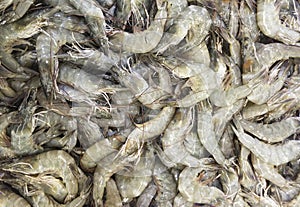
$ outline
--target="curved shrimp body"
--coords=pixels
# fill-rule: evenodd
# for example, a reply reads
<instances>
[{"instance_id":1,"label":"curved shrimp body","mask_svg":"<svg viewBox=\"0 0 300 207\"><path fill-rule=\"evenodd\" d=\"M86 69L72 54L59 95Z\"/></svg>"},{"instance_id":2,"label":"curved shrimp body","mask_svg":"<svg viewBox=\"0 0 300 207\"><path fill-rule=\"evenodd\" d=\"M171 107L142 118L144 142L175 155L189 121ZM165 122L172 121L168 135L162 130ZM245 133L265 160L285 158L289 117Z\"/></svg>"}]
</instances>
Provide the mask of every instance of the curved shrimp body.
<instances>
[{"instance_id":1,"label":"curved shrimp body","mask_svg":"<svg viewBox=\"0 0 300 207\"><path fill-rule=\"evenodd\" d=\"M137 127L130 133L125 144L122 147L121 152L127 154L131 154L140 148L142 143L146 142L146 141L159 135L163 132L171 120L175 112L175 108L173 107L164 107L158 115L154 118L149 121L142 124L136 124Z\"/></svg>"},{"instance_id":2,"label":"curved shrimp body","mask_svg":"<svg viewBox=\"0 0 300 207\"><path fill-rule=\"evenodd\" d=\"M167 18L167 14L166 5L161 5L163 6L159 6L158 10L155 16L155 18L147 29L141 32L133 33L121 32L117 33L111 37L110 41L112 44L111 48L116 51L125 51L131 53L145 53L149 52L155 48L158 44L162 37L164 32L164 26Z\"/></svg>"},{"instance_id":3,"label":"curved shrimp body","mask_svg":"<svg viewBox=\"0 0 300 207\"><path fill-rule=\"evenodd\" d=\"M258 0L257 3L257 23L261 31L267 36L273 38L282 42L286 44L296 44L300 39L300 33L292 29L287 27L282 24L279 18L279 8L276 7L275 2L276 1L270 0Z\"/></svg>"},{"instance_id":4,"label":"curved shrimp body","mask_svg":"<svg viewBox=\"0 0 300 207\"><path fill-rule=\"evenodd\" d=\"M239 124L238 120L234 119L235 125L239 128L237 129L232 126L232 128L237 136L240 142L246 147L255 155L260 159L265 162L274 165L279 165L284 164L290 161L298 159L300 156L300 141L296 140L292 140L288 141L283 144L274 145L263 143L265 142L260 141L245 133L242 128L240 122Z\"/></svg>"},{"instance_id":5,"label":"curved shrimp body","mask_svg":"<svg viewBox=\"0 0 300 207\"><path fill-rule=\"evenodd\" d=\"M204 164L202 160L195 157L190 154L187 150L184 145L184 140L185 136L189 136L189 132L190 132L193 126L195 117L193 108L189 108L187 109L180 109L176 112L175 117L170 123L166 129L162 138L161 138L163 150L166 155L173 163L177 164L181 164L193 167L198 167Z\"/></svg>"},{"instance_id":6,"label":"curved shrimp body","mask_svg":"<svg viewBox=\"0 0 300 207\"><path fill-rule=\"evenodd\" d=\"M230 206L230 204L225 195L221 190L216 187L212 186L207 186L201 182L202 177L198 176L204 173L206 173L205 169L201 168L191 168L187 167L180 173L179 178L178 185L178 189L181 194L187 201L195 203L207 204L219 206Z\"/></svg>"},{"instance_id":7,"label":"curved shrimp body","mask_svg":"<svg viewBox=\"0 0 300 207\"><path fill-rule=\"evenodd\" d=\"M110 141L107 139L103 139L94 144L86 150L80 161L81 166L85 171L89 171L96 167L97 163L103 159L107 156L113 153L117 152L117 150L112 146Z\"/></svg>"},{"instance_id":8,"label":"curved shrimp body","mask_svg":"<svg viewBox=\"0 0 300 207\"><path fill-rule=\"evenodd\" d=\"M73 6L81 12L84 16L89 26L91 31L96 39L104 48L107 47L107 41L105 29L106 24L105 23L105 19L102 11L99 4L96 1L92 0L79 1L75 0L68 0L72 6Z\"/></svg>"},{"instance_id":9,"label":"curved shrimp body","mask_svg":"<svg viewBox=\"0 0 300 207\"><path fill-rule=\"evenodd\" d=\"M106 199L104 205L104 206L117 207L122 207L122 200L120 195L119 192L118 188L114 180L112 178L108 180L106 184L106 196L105 194Z\"/></svg>"},{"instance_id":10,"label":"curved shrimp body","mask_svg":"<svg viewBox=\"0 0 300 207\"><path fill-rule=\"evenodd\" d=\"M239 121L241 125L245 130L246 131L256 136L256 137L269 143L273 143L280 142L284 140L290 136L296 133L300 128L300 119L296 117L290 117L277 122L275 122L271 124L260 124L242 119L239 120Z\"/></svg>"},{"instance_id":11,"label":"curved shrimp body","mask_svg":"<svg viewBox=\"0 0 300 207\"><path fill-rule=\"evenodd\" d=\"M3 168L5 171L16 172L21 173L27 175L39 174L47 172L53 173L53 174L58 176L62 179L65 184L68 194L64 201L69 201L73 199L77 195L78 189L78 182L72 171L71 166L76 166L74 159L67 153L63 151L59 150L54 150L46 152L37 155L28 157L22 158L17 162Z\"/></svg>"},{"instance_id":12,"label":"curved shrimp body","mask_svg":"<svg viewBox=\"0 0 300 207\"><path fill-rule=\"evenodd\" d=\"M212 109L204 103L200 103L203 105L199 107L197 113L198 118L197 129L198 135L201 142L207 151L213 156L217 163L223 166L227 163L227 161L224 155L219 146L218 141L219 141L216 136L214 129L213 118L212 113Z\"/></svg>"},{"instance_id":13,"label":"curved shrimp body","mask_svg":"<svg viewBox=\"0 0 300 207\"><path fill-rule=\"evenodd\" d=\"M3 207L14 207L19 206L26 207L30 207L30 204L22 197L18 195L11 190L10 191L9 187L2 184L0 186L1 195L0 193L0 206Z\"/></svg>"}]
</instances>

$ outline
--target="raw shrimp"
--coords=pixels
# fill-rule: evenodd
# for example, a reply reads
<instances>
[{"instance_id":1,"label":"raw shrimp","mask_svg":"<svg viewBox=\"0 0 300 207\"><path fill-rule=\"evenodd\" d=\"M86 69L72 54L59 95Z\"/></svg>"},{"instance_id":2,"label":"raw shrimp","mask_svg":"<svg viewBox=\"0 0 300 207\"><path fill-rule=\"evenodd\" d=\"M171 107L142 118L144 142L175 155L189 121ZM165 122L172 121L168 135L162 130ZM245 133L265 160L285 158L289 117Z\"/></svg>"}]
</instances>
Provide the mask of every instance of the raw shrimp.
<instances>
[{"instance_id":1,"label":"raw shrimp","mask_svg":"<svg viewBox=\"0 0 300 207\"><path fill-rule=\"evenodd\" d=\"M274 184L280 187L284 187L290 184L278 171L275 167L265 162L258 158L254 155L252 155L251 158L253 167L256 173L260 176L270 181Z\"/></svg>"},{"instance_id":2,"label":"raw shrimp","mask_svg":"<svg viewBox=\"0 0 300 207\"><path fill-rule=\"evenodd\" d=\"M118 172L115 176L116 182L121 195L124 200L129 200L140 195L148 185L152 179L152 175L155 161L155 157L153 151L154 150L150 148L149 150L145 150L141 155L141 157L140 157L135 165L132 170L123 170Z\"/></svg>"},{"instance_id":3,"label":"raw shrimp","mask_svg":"<svg viewBox=\"0 0 300 207\"><path fill-rule=\"evenodd\" d=\"M272 143L284 141L285 139L294 134L300 129L300 121L299 117L289 117L280 121L269 124L265 124L248 121L243 119L239 119L239 121L244 130L254 135L258 138L262 140L269 142L267 143Z\"/></svg>"},{"instance_id":4,"label":"raw shrimp","mask_svg":"<svg viewBox=\"0 0 300 207\"><path fill-rule=\"evenodd\" d=\"M159 203L166 203L170 201L175 197L177 193L177 189L176 182L173 175L171 173L166 166L163 165L160 160L156 158L155 163L155 165L153 173L153 180L157 187L157 194L155 198L155 200Z\"/></svg>"},{"instance_id":5,"label":"raw shrimp","mask_svg":"<svg viewBox=\"0 0 300 207\"><path fill-rule=\"evenodd\" d=\"M14 207L19 206L26 207L30 207L30 204L22 197L12 191L8 186L1 184L0 187L0 205L4 207Z\"/></svg>"},{"instance_id":6,"label":"raw shrimp","mask_svg":"<svg viewBox=\"0 0 300 207\"><path fill-rule=\"evenodd\" d=\"M276 62L280 60L283 60L291 58L296 58L300 57L300 47L295 46L291 46L280 43L271 43L267 44L261 44L257 45L256 57L249 65L250 71L245 72L242 76L243 82L245 84L247 83L265 70L271 68L272 65Z\"/></svg>"},{"instance_id":7,"label":"raw shrimp","mask_svg":"<svg viewBox=\"0 0 300 207\"><path fill-rule=\"evenodd\" d=\"M211 156L210 155L209 153L201 143L197 133L197 127L195 123L194 126L192 130L186 136L184 140L184 146L189 153L196 158L201 159L207 157Z\"/></svg>"},{"instance_id":8,"label":"raw shrimp","mask_svg":"<svg viewBox=\"0 0 300 207\"><path fill-rule=\"evenodd\" d=\"M122 200L119 191L115 182L111 177L106 183L106 192L105 196L106 200L105 201L104 206L111 207L122 207Z\"/></svg>"},{"instance_id":9,"label":"raw shrimp","mask_svg":"<svg viewBox=\"0 0 300 207\"><path fill-rule=\"evenodd\" d=\"M255 155L260 159L265 162L274 165L279 165L284 164L290 161L298 159L300 156L300 141L298 140L292 140L288 141L283 144L274 145L263 143L265 142L260 141L245 133L241 125L238 121L237 119L234 119L235 124L237 128L236 130L236 128L232 126L232 128L237 136L240 142L246 147Z\"/></svg>"},{"instance_id":10,"label":"raw shrimp","mask_svg":"<svg viewBox=\"0 0 300 207\"><path fill-rule=\"evenodd\" d=\"M0 78L0 91L6 96L10 97L14 97L18 94L9 86L9 83L4 78Z\"/></svg>"},{"instance_id":11,"label":"raw shrimp","mask_svg":"<svg viewBox=\"0 0 300 207\"><path fill-rule=\"evenodd\" d=\"M110 41L112 45L111 46L112 49L116 51L125 51L131 53L145 53L149 52L155 48L158 44L162 37L164 32L164 27L167 17L167 15L166 4L162 5L157 4L158 6L158 10L155 16L155 18L147 29L143 31L135 33L121 32L117 33L111 37Z\"/></svg>"},{"instance_id":12,"label":"raw shrimp","mask_svg":"<svg viewBox=\"0 0 300 207\"><path fill-rule=\"evenodd\" d=\"M104 193L105 188L106 186L106 182L110 179L112 175L121 170L128 166L128 162L127 158L117 157L117 153L113 153L108 155L103 159L104 160L98 162L94 173L93 180L93 197L95 205L96 206L102 206L103 201L102 200Z\"/></svg>"},{"instance_id":13,"label":"raw shrimp","mask_svg":"<svg viewBox=\"0 0 300 207\"><path fill-rule=\"evenodd\" d=\"M143 143L161 134L165 129L173 117L173 116L175 112L175 108L173 107L164 107L157 116L149 121L142 124L136 124L136 128L130 133L127 139L125 144L122 147L121 152L125 154L131 154L140 148L142 143Z\"/></svg>"},{"instance_id":14,"label":"raw shrimp","mask_svg":"<svg viewBox=\"0 0 300 207\"><path fill-rule=\"evenodd\" d=\"M178 189L181 194L187 201L195 203L207 204L219 206L230 206L230 202L227 199L225 195L221 190L216 187L212 186L208 186L204 183L208 181L209 180L206 180L202 181L203 177L207 173L204 168L192 168L186 167L181 173L179 177L178 188Z\"/></svg>"},{"instance_id":15,"label":"raw shrimp","mask_svg":"<svg viewBox=\"0 0 300 207\"><path fill-rule=\"evenodd\" d=\"M95 166L96 168L97 162L98 162L107 156L113 153L117 152L117 151L111 144L110 140L106 139L104 139L97 142L86 150L80 161L81 167L86 171L91 171Z\"/></svg>"},{"instance_id":16,"label":"raw shrimp","mask_svg":"<svg viewBox=\"0 0 300 207\"><path fill-rule=\"evenodd\" d=\"M57 75L57 67L58 61L56 56L55 58L55 54L59 51L60 47L66 43L70 43L84 39L84 37L82 34L75 32L59 27L58 29L49 28L47 31L41 34L37 37L36 44L37 56L39 67L40 76L42 85L45 92L48 97L52 97L54 95L53 92Z\"/></svg>"},{"instance_id":17,"label":"raw shrimp","mask_svg":"<svg viewBox=\"0 0 300 207\"><path fill-rule=\"evenodd\" d=\"M13 2L13 10L4 14L0 19L0 25L2 24L6 24L18 20L23 17L35 0L21 0L23 1L17 0L11 0L10 2L14 1ZM0 4L0 10L1 12L1 7L4 9L9 5L7 1L5 6L5 2L3 2L1 6Z\"/></svg>"},{"instance_id":18,"label":"raw shrimp","mask_svg":"<svg viewBox=\"0 0 300 207\"><path fill-rule=\"evenodd\" d=\"M188 44L193 46L201 43L207 35L210 28L212 22L209 15L208 11L204 8L195 5L191 5L183 9L182 13L175 19L173 23L169 28L163 35L158 45L153 51L157 53L162 53L168 49L168 48L172 49L172 46L178 45L187 35L191 42L187 41Z\"/></svg>"},{"instance_id":19,"label":"raw shrimp","mask_svg":"<svg viewBox=\"0 0 300 207\"><path fill-rule=\"evenodd\" d=\"M241 178L240 182L242 186L250 191L254 191L258 182L256 176L250 163L249 164L249 159L248 159L251 152L245 147L243 146L241 146L240 154L239 158L240 174Z\"/></svg>"},{"instance_id":20,"label":"raw shrimp","mask_svg":"<svg viewBox=\"0 0 300 207\"><path fill-rule=\"evenodd\" d=\"M184 145L184 139L188 134L192 128L195 120L195 113L194 108L188 108L186 109L180 109L176 112L175 117L170 123L166 129L162 138L161 138L163 150L166 155L173 163L187 165L185 166L198 167L204 165L206 161L205 159L199 159L191 155L187 150Z\"/></svg>"},{"instance_id":21,"label":"raw shrimp","mask_svg":"<svg viewBox=\"0 0 300 207\"><path fill-rule=\"evenodd\" d=\"M168 0L167 8L168 14L167 20L165 26L165 31L168 31L169 27L173 25L175 21L176 22L180 20L177 20L177 18L184 10L188 5L188 4L187 0Z\"/></svg>"},{"instance_id":22,"label":"raw shrimp","mask_svg":"<svg viewBox=\"0 0 300 207\"><path fill-rule=\"evenodd\" d=\"M157 192L157 186L152 182L150 182L148 186L146 188L138 198L136 204L137 207L149 207L152 200Z\"/></svg>"},{"instance_id":23,"label":"raw shrimp","mask_svg":"<svg viewBox=\"0 0 300 207\"><path fill-rule=\"evenodd\" d=\"M72 6L73 6L83 14L97 42L100 43L104 50L107 50L108 45L105 28L106 26L105 18L99 4L96 1L92 0L79 1L77 0L68 0Z\"/></svg>"},{"instance_id":24,"label":"raw shrimp","mask_svg":"<svg viewBox=\"0 0 300 207\"><path fill-rule=\"evenodd\" d=\"M279 12L280 8L278 8L273 0L258 0L257 3L257 23L261 31L267 36L273 38L286 44L291 44L295 45L300 39L300 33L288 27L284 26L279 18Z\"/></svg>"},{"instance_id":25,"label":"raw shrimp","mask_svg":"<svg viewBox=\"0 0 300 207\"><path fill-rule=\"evenodd\" d=\"M188 202L179 192L174 199L174 201L173 206L176 207L194 207L194 203L192 202Z\"/></svg>"},{"instance_id":26,"label":"raw shrimp","mask_svg":"<svg viewBox=\"0 0 300 207\"><path fill-rule=\"evenodd\" d=\"M67 153L61 150L54 150L46 152L34 156L26 157L20 159L15 162L8 165L6 164L2 169L6 171L11 172L21 173L25 175L32 175L42 173L52 173L56 175L62 179L65 184L68 194L65 199L65 202L69 201L75 198L78 191L78 182L71 169L69 165L76 166L74 159Z\"/></svg>"},{"instance_id":27,"label":"raw shrimp","mask_svg":"<svg viewBox=\"0 0 300 207\"><path fill-rule=\"evenodd\" d=\"M223 166L225 166L229 164L228 159L227 161L219 146L217 137L216 136L213 123L213 119L211 106L208 106L208 104L203 102L202 101L198 107L197 114L197 119L198 121L197 126L197 130L199 138L201 142L207 151L213 156L217 163Z\"/></svg>"}]
</instances>

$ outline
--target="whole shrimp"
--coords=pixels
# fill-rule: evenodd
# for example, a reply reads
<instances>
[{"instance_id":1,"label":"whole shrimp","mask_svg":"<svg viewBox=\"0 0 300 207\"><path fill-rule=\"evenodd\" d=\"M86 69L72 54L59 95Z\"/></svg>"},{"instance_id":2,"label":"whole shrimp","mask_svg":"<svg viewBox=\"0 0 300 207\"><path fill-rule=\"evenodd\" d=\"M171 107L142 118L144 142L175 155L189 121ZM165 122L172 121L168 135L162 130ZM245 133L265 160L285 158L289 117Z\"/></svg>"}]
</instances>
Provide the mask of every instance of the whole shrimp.
<instances>
[{"instance_id":1,"label":"whole shrimp","mask_svg":"<svg viewBox=\"0 0 300 207\"><path fill-rule=\"evenodd\" d=\"M257 3L257 23L261 31L267 36L273 38L286 44L291 44L295 45L300 39L300 33L288 27L284 26L281 22L279 18L279 12L280 8L278 8L273 0L258 0Z\"/></svg>"},{"instance_id":2,"label":"whole shrimp","mask_svg":"<svg viewBox=\"0 0 300 207\"><path fill-rule=\"evenodd\" d=\"M166 129L162 138L161 139L164 153L173 163L178 164L182 164L188 166L195 167L202 166L207 161L204 159L199 159L191 155L187 150L184 145L184 139L186 135L188 135L193 126L195 117L195 113L194 108L189 108L185 109L180 109L176 112L175 117L170 123Z\"/></svg>"},{"instance_id":3,"label":"whole shrimp","mask_svg":"<svg viewBox=\"0 0 300 207\"><path fill-rule=\"evenodd\" d=\"M74 175L70 166L76 166L75 161L69 154L61 150L54 150L46 152L36 155L22 158L13 163L6 165L2 168L4 171L20 173L26 175L31 175L45 173L52 173L57 176L61 178L65 184L68 194L65 199L65 202L69 201L75 198L78 192L78 181Z\"/></svg>"},{"instance_id":4,"label":"whole shrimp","mask_svg":"<svg viewBox=\"0 0 300 207\"><path fill-rule=\"evenodd\" d=\"M119 191L115 182L111 177L107 182L106 185L106 192L105 196L106 200L105 201L104 206L117 207L122 207L122 200Z\"/></svg>"},{"instance_id":5,"label":"whole shrimp","mask_svg":"<svg viewBox=\"0 0 300 207\"><path fill-rule=\"evenodd\" d=\"M120 171L115 175L116 183L120 192L121 195L124 200L129 200L133 198L138 197L144 190L148 185L152 179L152 175L154 167L155 161L155 157L152 149L149 149L144 151L138 161L135 165L132 170L124 170Z\"/></svg>"},{"instance_id":6,"label":"whole shrimp","mask_svg":"<svg viewBox=\"0 0 300 207\"><path fill-rule=\"evenodd\" d=\"M228 160L225 157L219 146L218 141L218 140L215 133L213 121L212 110L208 104L201 102L199 106L198 105L197 115L198 119L197 126L197 130L199 138L201 142L207 151L213 156L217 163L223 166L225 166L229 164Z\"/></svg>"},{"instance_id":7,"label":"whole shrimp","mask_svg":"<svg viewBox=\"0 0 300 207\"><path fill-rule=\"evenodd\" d=\"M178 184L178 189L181 194L187 201L195 203L207 204L221 206L230 206L230 202L229 201L221 190L216 187L212 186L208 186L208 185L204 183L210 181L208 180L202 180L206 173L205 168L192 168L186 167L180 174Z\"/></svg>"},{"instance_id":8,"label":"whole shrimp","mask_svg":"<svg viewBox=\"0 0 300 207\"><path fill-rule=\"evenodd\" d=\"M143 31L135 33L129 33L124 31L114 34L110 39L111 44L112 44L111 48L116 51L125 51L131 53L145 53L149 52L155 48L158 44L162 37L164 32L164 27L167 17L166 4L160 5L160 3L157 3L158 9L157 14L156 12L155 18L147 29Z\"/></svg>"},{"instance_id":9,"label":"whole shrimp","mask_svg":"<svg viewBox=\"0 0 300 207\"><path fill-rule=\"evenodd\" d=\"M237 126L237 130L236 128L232 126L232 128L237 136L240 142L246 147L255 155L260 159L265 162L274 165L279 165L284 164L290 161L298 159L300 156L300 142L297 140L292 140L288 141L283 144L274 145L263 143L265 142L260 141L245 133L241 125L236 118L235 120L234 118L235 125Z\"/></svg>"},{"instance_id":10,"label":"whole shrimp","mask_svg":"<svg viewBox=\"0 0 300 207\"><path fill-rule=\"evenodd\" d=\"M280 121L269 124L265 124L248 121L243 119L239 119L239 121L241 125L245 130L246 131L256 136L256 137L269 143L274 143L283 141L290 136L296 133L300 128L300 121L299 117L289 117Z\"/></svg>"},{"instance_id":11,"label":"whole shrimp","mask_svg":"<svg viewBox=\"0 0 300 207\"><path fill-rule=\"evenodd\" d=\"M30 205L24 198L19 195L15 193L7 186L3 184L1 184L0 187L0 192L1 192L0 196L0 200L1 206L10 207L20 206L25 207L30 207Z\"/></svg>"},{"instance_id":12,"label":"whole shrimp","mask_svg":"<svg viewBox=\"0 0 300 207\"><path fill-rule=\"evenodd\" d=\"M127 139L125 144L122 146L121 153L124 154L129 154L129 155L133 153L141 147L141 144L161 134L165 129L173 117L175 110L173 107L164 107L157 116L149 121L142 124L136 124L136 128L130 133Z\"/></svg>"},{"instance_id":13,"label":"whole shrimp","mask_svg":"<svg viewBox=\"0 0 300 207\"><path fill-rule=\"evenodd\" d=\"M136 204L137 207L149 207L152 200L157 192L157 186L152 182L149 183L149 184L138 198Z\"/></svg>"},{"instance_id":14,"label":"whole shrimp","mask_svg":"<svg viewBox=\"0 0 300 207\"><path fill-rule=\"evenodd\" d=\"M98 43L102 46L104 51L107 51L108 44L108 40L107 40L105 28L106 26L105 18L99 4L94 0L87 0L83 2L82 2L75 0L68 0L71 5L73 6L83 14L87 22L89 27L97 42Z\"/></svg>"}]
</instances>

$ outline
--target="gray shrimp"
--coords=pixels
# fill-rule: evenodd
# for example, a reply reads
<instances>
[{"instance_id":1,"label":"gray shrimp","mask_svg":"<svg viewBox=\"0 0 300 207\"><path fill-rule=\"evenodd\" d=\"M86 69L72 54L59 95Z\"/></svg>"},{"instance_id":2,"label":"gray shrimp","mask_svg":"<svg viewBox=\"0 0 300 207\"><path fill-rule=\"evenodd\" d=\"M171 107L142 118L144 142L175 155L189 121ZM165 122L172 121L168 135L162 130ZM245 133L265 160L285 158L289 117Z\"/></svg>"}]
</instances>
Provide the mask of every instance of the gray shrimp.
<instances>
[{"instance_id":1,"label":"gray shrimp","mask_svg":"<svg viewBox=\"0 0 300 207\"><path fill-rule=\"evenodd\" d=\"M83 14L90 28L92 33L98 42L99 43L104 47L104 50L107 50L108 44L108 40L107 40L105 28L106 26L105 18L100 6L96 1L92 0L79 1L75 0L68 0L72 6L73 6Z\"/></svg>"},{"instance_id":2,"label":"gray shrimp","mask_svg":"<svg viewBox=\"0 0 300 207\"><path fill-rule=\"evenodd\" d=\"M155 200L159 203L165 204L173 200L177 193L177 186L174 177L167 167L163 165L159 159L156 159L153 174L153 180L157 187L157 194L155 198Z\"/></svg>"},{"instance_id":3,"label":"gray shrimp","mask_svg":"<svg viewBox=\"0 0 300 207\"><path fill-rule=\"evenodd\" d=\"M64 151L60 150L53 150L46 152L28 157L21 158L17 162L9 164L2 168L4 170L10 172L23 173L21 174L27 175L42 174L40 173L50 172L54 173L61 178L65 184L68 194L65 199L65 202L69 201L75 198L78 191L78 182L72 171L71 166L76 166L75 161L69 154Z\"/></svg>"},{"instance_id":4,"label":"gray shrimp","mask_svg":"<svg viewBox=\"0 0 300 207\"><path fill-rule=\"evenodd\" d=\"M175 112L175 108L173 107L164 107L157 116L149 121L142 124L136 124L136 128L129 134L125 144L122 146L121 153L130 154L131 154L140 148L142 143L146 142L146 141L159 135L163 132L173 117L173 116Z\"/></svg>"},{"instance_id":5,"label":"gray shrimp","mask_svg":"<svg viewBox=\"0 0 300 207\"><path fill-rule=\"evenodd\" d=\"M139 196L145 189L151 181L155 162L155 157L152 149L148 150L145 150L141 155L134 167L130 170L123 170L116 173L115 177L118 188L123 199L124 200L131 200L131 199Z\"/></svg>"},{"instance_id":6,"label":"gray shrimp","mask_svg":"<svg viewBox=\"0 0 300 207\"><path fill-rule=\"evenodd\" d=\"M219 146L217 137L216 136L214 128L212 110L206 103L201 102L199 106L198 105L197 115L198 119L197 128L198 135L201 142L207 151L213 156L217 163L223 166L225 166L229 163L227 159L225 157Z\"/></svg>"},{"instance_id":7,"label":"gray shrimp","mask_svg":"<svg viewBox=\"0 0 300 207\"><path fill-rule=\"evenodd\" d=\"M175 117L170 123L166 129L162 138L161 139L164 153L172 162L177 164L181 164L192 167L198 167L204 165L207 159L199 159L191 155L187 150L184 145L184 138L188 135L192 128L194 123L195 116L195 112L193 108L189 108L187 109L180 109L176 112Z\"/></svg>"},{"instance_id":8,"label":"gray shrimp","mask_svg":"<svg viewBox=\"0 0 300 207\"><path fill-rule=\"evenodd\" d=\"M283 141L290 136L296 133L300 128L300 119L297 117L289 117L280 121L269 124L265 124L248 121L243 119L239 119L239 121L244 130L256 136L256 137L269 143L274 143Z\"/></svg>"},{"instance_id":9,"label":"gray shrimp","mask_svg":"<svg viewBox=\"0 0 300 207\"><path fill-rule=\"evenodd\" d=\"M192 168L186 167L180 174L178 184L178 189L181 194L187 201L195 203L207 204L221 206L230 206L230 202L226 197L226 196L221 190L216 187L212 186L209 186L204 184L207 180L202 181L203 177L200 176L205 176L206 173L205 168Z\"/></svg>"},{"instance_id":10,"label":"gray shrimp","mask_svg":"<svg viewBox=\"0 0 300 207\"><path fill-rule=\"evenodd\" d=\"M290 161L298 159L300 156L300 142L297 140L292 140L288 141L283 144L274 145L263 143L265 142L260 141L245 133L241 125L238 121L237 119L234 119L235 124L237 128L236 130L236 128L232 126L232 128L237 136L240 142L246 147L255 155L260 159L265 162L274 165L279 165L284 164Z\"/></svg>"},{"instance_id":11,"label":"gray shrimp","mask_svg":"<svg viewBox=\"0 0 300 207\"><path fill-rule=\"evenodd\" d=\"M192 202L188 202L179 192L174 199L174 201L173 206L176 207L193 207L194 205L194 203Z\"/></svg>"},{"instance_id":12,"label":"gray shrimp","mask_svg":"<svg viewBox=\"0 0 300 207\"><path fill-rule=\"evenodd\" d=\"M279 18L279 12L280 8L278 8L273 0L258 0L257 3L257 23L261 31L267 36L273 38L286 44L291 44L295 45L300 39L300 33L288 27L284 26Z\"/></svg>"},{"instance_id":13,"label":"gray shrimp","mask_svg":"<svg viewBox=\"0 0 300 207\"><path fill-rule=\"evenodd\" d=\"M1 194L0 195L0 200L1 206L6 207L12 207L19 206L26 207L30 207L30 205L24 198L19 195L15 193L7 186L3 184L1 184L0 187Z\"/></svg>"},{"instance_id":14,"label":"gray shrimp","mask_svg":"<svg viewBox=\"0 0 300 207\"><path fill-rule=\"evenodd\" d=\"M122 200L119 191L115 182L111 177L106 183L106 193L105 195L106 199L104 203L104 206L117 207L122 207Z\"/></svg>"},{"instance_id":15,"label":"gray shrimp","mask_svg":"<svg viewBox=\"0 0 300 207\"><path fill-rule=\"evenodd\" d=\"M137 207L149 207L152 200L156 194L157 192L157 186L152 182L149 183L149 184L138 198L136 204Z\"/></svg>"},{"instance_id":16,"label":"gray shrimp","mask_svg":"<svg viewBox=\"0 0 300 207\"><path fill-rule=\"evenodd\" d=\"M114 34L110 39L111 44L112 44L111 48L117 52L118 50L125 51L131 53L145 53L149 52L155 48L158 44L162 37L164 32L164 26L167 18L167 14L166 5L164 2L164 5L157 4L158 6L158 10L153 21L147 29L143 31L135 33L129 33L124 31Z\"/></svg>"}]
</instances>

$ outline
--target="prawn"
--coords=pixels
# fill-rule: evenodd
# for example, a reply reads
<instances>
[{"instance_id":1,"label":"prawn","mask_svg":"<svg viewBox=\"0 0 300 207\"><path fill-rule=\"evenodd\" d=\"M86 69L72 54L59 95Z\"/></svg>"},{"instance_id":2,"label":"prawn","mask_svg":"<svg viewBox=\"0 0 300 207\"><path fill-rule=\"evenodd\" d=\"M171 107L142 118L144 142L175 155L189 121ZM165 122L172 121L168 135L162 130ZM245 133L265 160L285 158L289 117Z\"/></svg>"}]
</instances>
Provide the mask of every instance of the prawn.
<instances>
[{"instance_id":1,"label":"prawn","mask_svg":"<svg viewBox=\"0 0 300 207\"><path fill-rule=\"evenodd\" d=\"M17 162L9 164L5 164L5 166L1 168L5 171L19 173L26 175L31 175L49 172L54 174L61 178L65 184L68 194L65 199L65 202L69 201L75 198L78 191L78 182L71 169L70 166L76 166L75 160L67 153L61 150L53 150L46 152L28 157L21 158Z\"/></svg>"},{"instance_id":2,"label":"prawn","mask_svg":"<svg viewBox=\"0 0 300 207\"><path fill-rule=\"evenodd\" d=\"M104 16L99 4L96 1L92 0L79 1L75 0L68 0L71 5L73 6L83 14L90 28L90 29L96 40L100 45L104 47L104 50L107 50L108 45L108 41L106 36L106 32L105 30L106 24Z\"/></svg>"},{"instance_id":3,"label":"prawn","mask_svg":"<svg viewBox=\"0 0 300 207\"><path fill-rule=\"evenodd\" d=\"M152 182L149 183L149 184L138 198L136 204L137 207L149 207L152 200L157 192L157 186Z\"/></svg>"},{"instance_id":4,"label":"prawn","mask_svg":"<svg viewBox=\"0 0 300 207\"><path fill-rule=\"evenodd\" d=\"M223 166L225 166L229 164L228 160L225 157L219 146L217 137L216 136L213 123L212 109L206 104L202 102L201 102L199 106L198 105L197 115L198 119L197 126L197 130L199 138L201 142L207 151L213 156L217 163Z\"/></svg>"},{"instance_id":5,"label":"prawn","mask_svg":"<svg viewBox=\"0 0 300 207\"><path fill-rule=\"evenodd\" d=\"M164 31L164 27L167 17L167 15L166 4L162 5L157 4L158 6L158 10L155 16L155 18L149 27L145 30L140 32L134 33L130 33L122 31L115 34L110 38L111 46L112 49L116 51L125 51L131 53L145 53L149 52L155 48L159 43L163 35Z\"/></svg>"},{"instance_id":6,"label":"prawn","mask_svg":"<svg viewBox=\"0 0 300 207\"><path fill-rule=\"evenodd\" d=\"M121 197L119 193L119 191L115 182L111 177L106 183L106 193L105 195L106 199L104 205L104 206L117 207L122 207L122 202Z\"/></svg>"},{"instance_id":7,"label":"prawn","mask_svg":"<svg viewBox=\"0 0 300 207\"><path fill-rule=\"evenodd\" d=\"M256 137L269 143L274 143L283 141L287 138L296 133L300 128L300 119L297 117L289 117L280 121L269 124L256 123L242 119L239 119L239 121L244 130L256 136Z\"/></svg>"},{"instance_id":8,"label":"prawn","mask_svg":"<svg viewBox=\"0 0 300 207\"><path fill-rule=\"evenodd\" d=\"M221 206L230 206L230 202L222 191L216 187L212 186L208 186L201 182L205 182L206 181L201 181L203 177L197 177L204 173L204 177L207 172L206 172L205 168L193 168L187 167L180 173L179 178L178 185L178 189L181 194L187 201L195 203L207 204Z\"/></svg>"},{"instance_id":9,"label":"prawn","mask_svg":"<svg viewBox=\"0 0 300 207\"><path fill-rule=\"evenodd\" d=\"M300 33L288 27L284 26L281 22L279 18L279 12L280 8L276 7L275 2L272 0L258 0L257 3L257 23L261 31L267 36L282 42L286 44L290 44L295 45L300 39Z\"/></svg>"},{"instance_id":10,"label":"prawn","mask_svg":"<svg viewBox=\"0 0 300 207\"><path fill-rule=\"evenodd\" d=\"M203 165L206 161L206 159L199 159L193 156L189 153L185 147L183 142L186 135L188 135L189 131L192 129L195 117L195 113L192 107L187 109L180 109L176 112L175 117L170 123L166 129L162 138L161 139L164 153L171 161L177 164L183 164L187 166L196 167Z\"/></svg>"},{"instance_id":11,"label":"prawn","mask_svg":"<svg viewBox=\"0 0 300 207\"><path fill-rule=\"evenodd\" d=\"M136 124L136 127L128 136L125 144L122 146L121 151L122 154L131 154L140 148L141 144L161 134L165 129L168 125L171 120L172 119L175 112L175 108L173 107L164 107L157 116L149 121L142 124Z\"/></svg>"},{"instance_id":12,"label":"prawn","mask_svg":"<svg viewBox=\"0 0 300 207\"><path fill-rule=\"evenodd\" d=\"M283 144L274 145L263 143L265 142L260 141L245 133L241 125L237 119L234 119L234 122L237 127L237 130L233 125L232 127L240 142L246 147L255 155L260 159L265 162L276 166L287 163L287 162L298 159L300 156L300 142L297 140L292 140L288 141Z\"/></svg>"},{"instance_id":13,"label":"prawn","mask_svg":"<svg viewBox=\"0 0 300 207\"><path fill-rule=\"evenodd\" d=\"M15 193L7 186L3 184L1 184L0 187L0 202L2 206L9 207L21 206L24 207L30 207L30 205L24 198L19 195Z\"/></svg>"}]
</instances>

